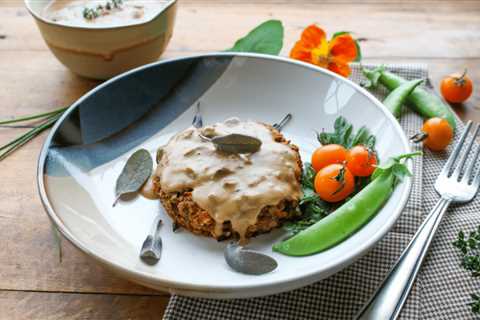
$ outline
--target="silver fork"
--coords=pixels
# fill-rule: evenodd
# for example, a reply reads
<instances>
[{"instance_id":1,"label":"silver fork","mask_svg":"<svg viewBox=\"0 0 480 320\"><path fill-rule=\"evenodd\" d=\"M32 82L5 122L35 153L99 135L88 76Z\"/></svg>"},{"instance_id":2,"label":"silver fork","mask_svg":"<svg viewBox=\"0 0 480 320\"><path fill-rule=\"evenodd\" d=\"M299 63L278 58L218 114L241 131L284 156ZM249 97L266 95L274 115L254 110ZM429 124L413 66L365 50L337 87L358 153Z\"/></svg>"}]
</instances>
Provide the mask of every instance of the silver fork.
<instances>
[{"instance_id":1,"label":"silver fork","mask_svg":"<svg viewBox=\"0 0 480 320\"><path fill-rule=\"evenodd\" d=\"M480 169L475 170L475 165L479 158L480 147L478 147L470 161L468 159L480 128L478 123L472 136L468 138L473 123L469 120L461 137L444 166L435 183L435 189L441 197L435 206L427 216L417 232L381 285L354 319L385 319L392 320L398 317L412 287L418 272L429 248L435 233L447 209L451 203L465 203L471 201L477 193L480 183Z\"/></svg>"}]
</instances>

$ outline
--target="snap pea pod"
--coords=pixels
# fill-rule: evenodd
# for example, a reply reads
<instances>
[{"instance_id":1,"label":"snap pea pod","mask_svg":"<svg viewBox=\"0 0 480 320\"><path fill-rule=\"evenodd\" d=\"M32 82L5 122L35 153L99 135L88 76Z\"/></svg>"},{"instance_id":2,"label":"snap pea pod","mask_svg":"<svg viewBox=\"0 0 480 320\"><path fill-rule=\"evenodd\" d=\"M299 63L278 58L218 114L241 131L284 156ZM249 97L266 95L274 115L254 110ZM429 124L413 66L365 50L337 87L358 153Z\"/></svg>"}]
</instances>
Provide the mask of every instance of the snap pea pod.
<instances>
[{"instance_id":1,"label":"snap pea pod","mask_svg":"<svg viewBox=\"0 0 480 320\"><path fill-rule=\"evenodd\" d=\"M291 256L302 256L314 254L325 250L343 241L369 221L379 210L389 198L394 189L395 177L392 172L385 172L370 183L356 195L332 213L305 230L290 238L273 246L273 250Z\"/></svg>"},{"instance_id":2,"label":"snap pea pod","mask_svg":"<svg viewBox=\"0 0 480 320\"><path fill-rule=\"evenodd\" d=\"M405 102L407 98L413 91L417 86L423 82L423 79L415 79L417 80L412 80L404 83L399 86L392 91L388 95L383 102L383 103L392 113L396 118L400 118L402 107Z\"/></svg>"},{"instance_id":3,"label":"snap pea pod","mask_svg":"<svg viewBox=\"0 0 480 320\"><path fill-rule=\"evenodd\" d=\"M416 87L407 99L407 106L425 118L440 117L446 119L454 130L456 127L455 118L450 108L436 95L431 93L420 87ZM363 73L370 81L374 87L379 82L391 91L408 81L401 77L380 67L381 68L371 69L362 68Z\"/></svg>"}]
</instances>

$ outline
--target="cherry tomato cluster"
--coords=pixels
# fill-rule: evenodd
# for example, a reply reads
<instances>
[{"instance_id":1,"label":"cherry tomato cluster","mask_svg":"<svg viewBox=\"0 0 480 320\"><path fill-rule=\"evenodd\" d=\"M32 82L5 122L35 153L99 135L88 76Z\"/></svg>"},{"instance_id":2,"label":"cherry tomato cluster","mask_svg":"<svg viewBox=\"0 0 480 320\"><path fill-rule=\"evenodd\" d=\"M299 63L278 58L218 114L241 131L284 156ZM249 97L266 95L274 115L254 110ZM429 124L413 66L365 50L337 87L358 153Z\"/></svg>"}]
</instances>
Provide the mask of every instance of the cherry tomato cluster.
<instances>
[{"instance_id":1,"label":"cherry tomato cluster","mask_svg":"<svg viewBox=\"0 0 480 320\"><path fill-rule=\"evenodd\" d=\"M315 190L322 200L329 202L337 202L343 200L353 193L355 186L355 177L367 177L371 175L375 169L377 162L377 157L373 151L362 145L358 145L348 150L343 146L336 144L328 144L320 147L316 149L312 156L311 163L313 168L316 172L314 183Z\"/></svg>"}]
</instances>

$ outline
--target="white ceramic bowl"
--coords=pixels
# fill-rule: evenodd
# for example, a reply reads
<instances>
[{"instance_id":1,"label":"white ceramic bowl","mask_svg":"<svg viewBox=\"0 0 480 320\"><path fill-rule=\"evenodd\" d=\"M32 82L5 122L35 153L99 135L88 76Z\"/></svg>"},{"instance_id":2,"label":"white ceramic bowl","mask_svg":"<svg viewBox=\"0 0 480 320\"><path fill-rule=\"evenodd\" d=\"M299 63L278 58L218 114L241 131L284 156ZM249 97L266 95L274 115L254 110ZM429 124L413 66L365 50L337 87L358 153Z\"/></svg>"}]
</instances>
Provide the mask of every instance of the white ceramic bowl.
<instances>
[{"instance_id":1,"label":"white ceramic bowl","mask_svg":"<svg viewBox=\"0 0 480 320\"><path fill-rule=\"evenodd\" d=\"M331 249L316 255L304 257L289 257L271 251L271 246L285 235L279 230L254 238L249 246L275 257L279 263L278 270L261 276L249 276L233 272L223 260L223 250L225 243L183 232L173 234L170 220L158 202L138 197L113 207L115 180L130 154L141 147L153 152L173 134L189 126L193 118L195 102L201 99L204 122L209 123L220 121L233 116L273 123L279 120L288 112L293 113L293 119L284 129L284 135L300 147L302 158L307 161L318 143L313 130L331 129L336 118L342 114L357 128L365 124L377 137L377 147L380 159L384 161L389 157L410 151L407 140L399 124L381 103L359 86L329 71L299 62L277 57L248 54L219 53L159 62L130 71L103 84L79 99L53 128L43 147L38 164L38 182L41 199L50 218L63 235L82 251L126 278L156 289L189 296L220 298L240 298L267 295L293 289L318 281L343 269L364 254L382 238L401 214L409 195L412 180L408 179L398 186L386 205L370 222L350 238ZM139 249L157 214L166 222L162 231L164 249L161 261L153 267L143 264L138 257Z\"/></svg>"},{"instance_id":2,"label":"white ceramic bowl","mask_svg":"<svg viewBox=\"0 0 480 320\"><path fill-rule=\"evenodd\" d=\"M148 21L114 27L88 27L70 26L50 21L42 16L43 9L51 0L24 0L27 8L34 18L41 33L47 45L60 62L75 73L85 77L104 80L134 68L157 60L165 49L172 35L176 12L177 0L170 0L164 8Z\"/></svg>"}]
</instances>

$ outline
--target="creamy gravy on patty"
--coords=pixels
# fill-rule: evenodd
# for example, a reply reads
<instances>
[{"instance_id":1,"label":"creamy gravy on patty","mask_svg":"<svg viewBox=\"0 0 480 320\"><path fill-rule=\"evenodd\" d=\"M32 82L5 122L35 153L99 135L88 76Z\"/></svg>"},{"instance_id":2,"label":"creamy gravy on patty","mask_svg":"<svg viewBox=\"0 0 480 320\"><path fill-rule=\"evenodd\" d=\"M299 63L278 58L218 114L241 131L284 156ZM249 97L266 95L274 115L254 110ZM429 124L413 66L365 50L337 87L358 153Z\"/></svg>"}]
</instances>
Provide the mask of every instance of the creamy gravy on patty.
<instances>
[{"instance_id":1,"label":"creamy gravy on patty","mask_svg":"<svg viewBox=\"0 0 480 320\"><path fill-rule=\"evenodd\" d=\"M118 6L114 6L112 0L52 0L45 8L42 15L49 20L67 25L84 26L93 26L110 27L147 21L157 14L165 5L169 1L165 0L128 0L118 1ZM95 10L100 13L97 17L90 19L86 18L84 13L85 9ZM97 10L98 7L102 5L103 9ZM105 9L108 3L110 9Z\"/></svg>"},{"instance_id":2,"label":"creamy gravy on patty","mask_svg":"<svg viewBox=\"0 0 480 320\"><path fill-rule=\"evenodd\" d=\"M277 205L283 200L299 200L301 196L301 189L295 174L301 170L297 162L297 155L289 146L274 140L271 130L264 125L253 121L242 122L235 118L199 129L191 127L171 138L167 145L163 147L163 155L154 175L159 176L161 188L165 192L181 192L192 189L192 198L200 207L208 211L216 223L215 233L221 235L223 222L230 221L232 225L232 229L238 233L243 240L248 227L256 223L258 215L264 207ZM235 133L253 136L263 141L260 150L254 153L241 155L235 154L228 154L217 151L212 143L204 140L199 135L200 133L208 137L219 136Z\"/></svg>"}]
</instances>

